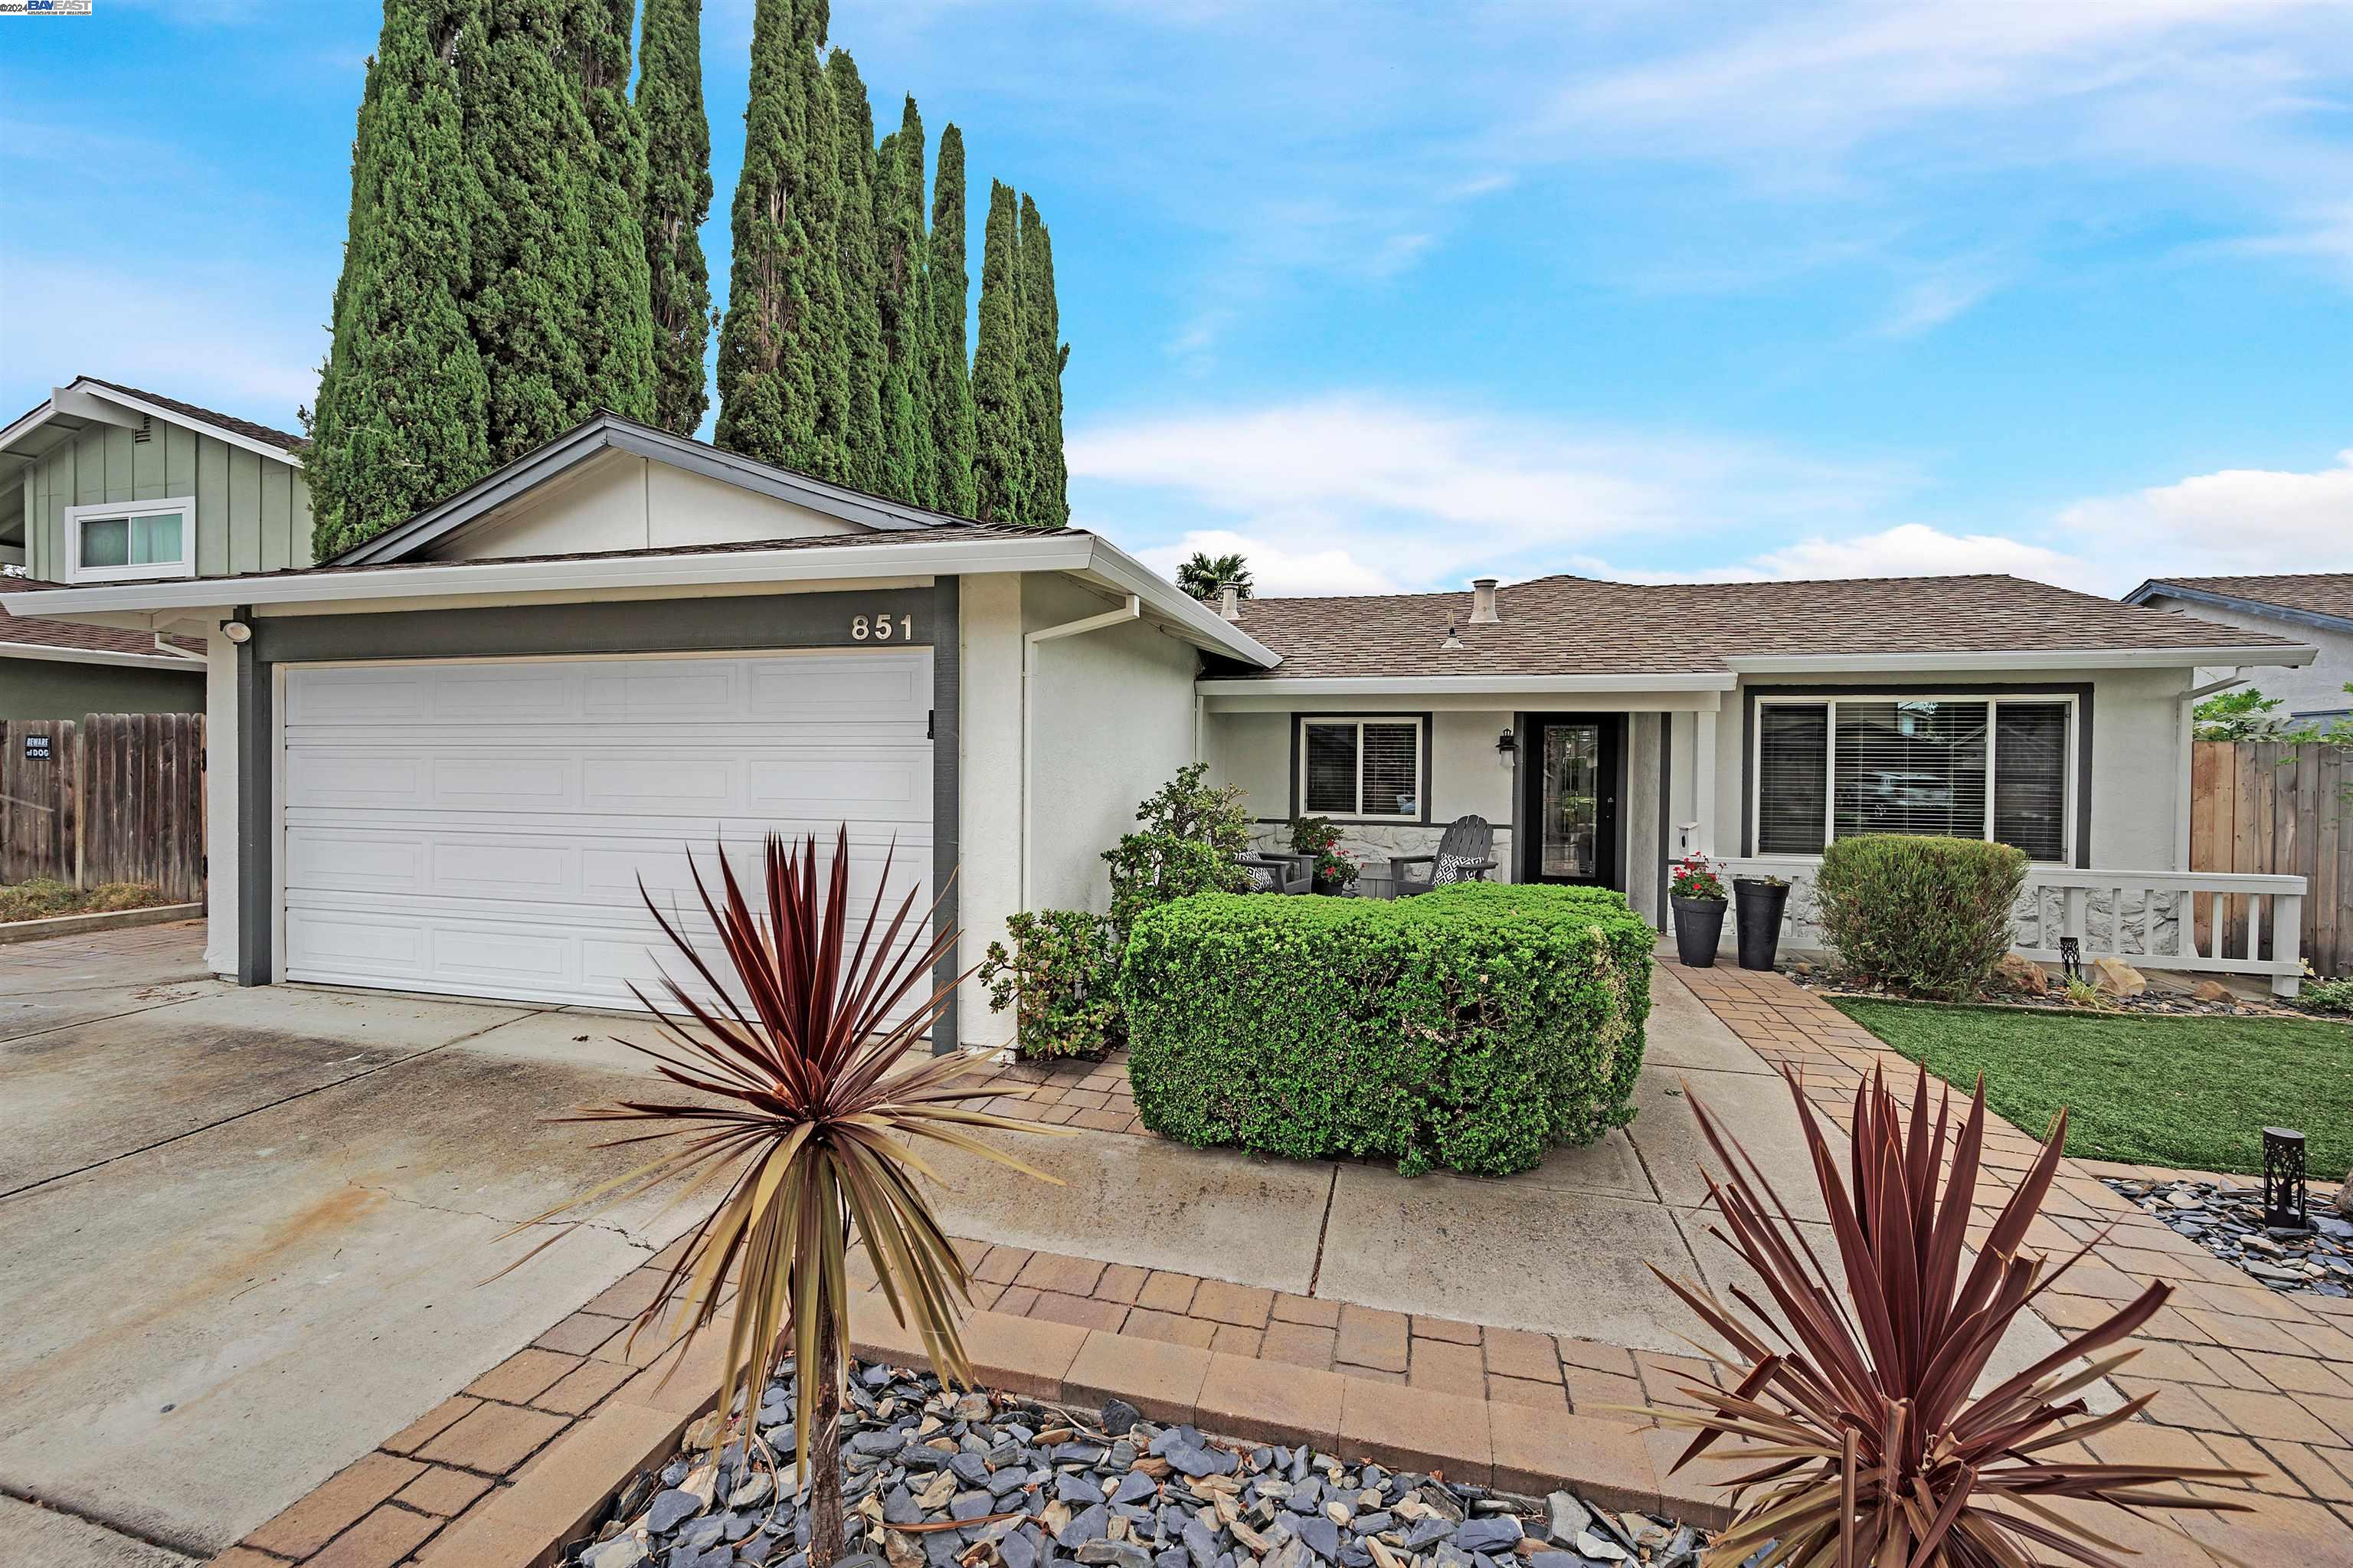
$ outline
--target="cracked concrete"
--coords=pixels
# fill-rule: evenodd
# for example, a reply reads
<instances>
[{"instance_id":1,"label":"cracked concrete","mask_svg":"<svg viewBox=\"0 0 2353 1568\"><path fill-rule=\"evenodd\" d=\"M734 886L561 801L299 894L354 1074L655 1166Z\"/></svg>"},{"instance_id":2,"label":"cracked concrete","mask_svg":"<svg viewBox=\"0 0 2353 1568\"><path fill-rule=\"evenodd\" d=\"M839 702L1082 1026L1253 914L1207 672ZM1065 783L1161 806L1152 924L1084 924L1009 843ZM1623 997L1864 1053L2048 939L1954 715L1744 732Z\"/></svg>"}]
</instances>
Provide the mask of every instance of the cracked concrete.
<instances>
[{"instance_id":1,"label":"cracked concrete","mask_svg":"<svg viewBox=\"0 0 2353 1568\"><path fill-rule=\"evenodd\" d=\"M636 1160L636 1150L592 1149L595 1129L549 1124L550 1116L642 1087L645 1075L612 1054L560 1050L590 1025L555 1012L387 995L229 988L202 978L193 938L180 975L145 953L111 994L96 981L103 954L79 968L0 966L0 1494L31 1499L141 1541L204 1559L223 1549L638 1264L684 1223L645 1207L601 1215L512 1273L491 1278L538 1239L501 1235Z\"/></svg>"}]
</instances>

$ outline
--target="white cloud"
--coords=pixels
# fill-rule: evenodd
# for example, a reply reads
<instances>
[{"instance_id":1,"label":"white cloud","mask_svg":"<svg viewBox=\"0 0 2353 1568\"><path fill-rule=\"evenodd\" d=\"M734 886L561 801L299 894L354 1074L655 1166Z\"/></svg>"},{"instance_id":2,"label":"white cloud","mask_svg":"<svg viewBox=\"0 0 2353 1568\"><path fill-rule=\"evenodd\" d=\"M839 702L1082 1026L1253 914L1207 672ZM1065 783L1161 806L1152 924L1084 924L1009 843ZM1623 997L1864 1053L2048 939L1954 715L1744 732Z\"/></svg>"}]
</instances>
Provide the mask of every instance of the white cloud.
<instances>
[{"instance_id":1,"label":"white cloud","mask_svg":"<svg viewBox=\"0 0 2353 1568\"><path fill-rule=\"evenodd\" d=\"M1213 556L1240 553L1250 566L1254 592L1266 595L1356 595L1397 592L1400 586L1378 568L1363 563L1344 548L1294 551L1273 540L1222 530L1188 531L1177 543L1140 550L1139 558L1159 574L1174 578L1178 565L1198 551Z\"/></svg>"},{"instance_id":2,"label":"white cloud","mask_svg":"<svg viewBox=\"0 0 2353 1568\"><path fill-rule=\"evenodd\" d=\"M1634 537L1695 542L1731 527L1766 525L1778 530L1868 517L1906 481L1892 468L1804 461L1754 442L1560 424L1358 395L1256 408L1153 417L1079 430L1067 446L1082 524L1127 538L1228 535L1249 540L1254 568L1263 557L1324 573L1322 592L1451 586L1480 571L1524 574L1560 569L1567 552Z\"/></svg>"},{"instance_id":3,"label":"white cloud","mask_svg":"<svg viewBox=\"0 0 2353 1568\"><path fill-rule=\"evenodd\" d=\"M1940 273L1917 281L1902 291L1892 313L1878 327L1878 335L1892 338L1909 338L1926 334L1960 316L1984 299L1995 286L1990 277Z\"/></svg>"},{"instance_id":4,"label":"white cloud","mask_svg":"<svg viewBox=\"0 0 2353 1568\"><path fill-rule=\"evenodd\" d=\"M2090 535L2104 561L2115 562L2108 577L2126 587L2150 576L2353 570L2353 449L2337 453L2336 465L2312 471L2245 469L2219 471L2122 496L2087 500L2063 509L2056 520L2062 533Z\"/></svg>"},{"instance_id":5,"label":"white cloud","mask_svg":"<svg viewBox=\"0 0 2353 1568\"><path fill-rule=\"evenodd\" d=\"M1609 574L1644 581L1729 581L1958 575L2002 573L2098 591L2100 572L2092 563L2046 547L1996 534L1956 535L1925 524L1911 523L1847 538L1811 537L1762 552L1740 562L1688 572L1636 571Z\"/></svg>"}]
</instances>

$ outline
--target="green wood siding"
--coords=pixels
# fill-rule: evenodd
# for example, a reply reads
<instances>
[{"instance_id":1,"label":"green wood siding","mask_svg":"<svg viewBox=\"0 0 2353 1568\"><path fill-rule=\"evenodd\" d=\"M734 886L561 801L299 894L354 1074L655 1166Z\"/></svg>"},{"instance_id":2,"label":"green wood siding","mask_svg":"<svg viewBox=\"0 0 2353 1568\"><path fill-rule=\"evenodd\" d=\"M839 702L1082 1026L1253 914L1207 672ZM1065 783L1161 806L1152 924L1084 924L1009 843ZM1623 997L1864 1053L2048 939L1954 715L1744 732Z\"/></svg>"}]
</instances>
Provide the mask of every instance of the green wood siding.
<instances>
[{"instance_id":1,"label":"green wood siding","mask_svg":"<svg viewBox=\"0 0 2353 1568\"><path fill-rule=\"evenodd\" d=\"M147 441L137 441L128 428L93 425L44 455L24 474L26 566L30 577L62 581L64 513L71 505L194 495L196 500L196 571L199 576L311 566L311 506L301 469L157 418Z\"/></svg>"}]
</instances>

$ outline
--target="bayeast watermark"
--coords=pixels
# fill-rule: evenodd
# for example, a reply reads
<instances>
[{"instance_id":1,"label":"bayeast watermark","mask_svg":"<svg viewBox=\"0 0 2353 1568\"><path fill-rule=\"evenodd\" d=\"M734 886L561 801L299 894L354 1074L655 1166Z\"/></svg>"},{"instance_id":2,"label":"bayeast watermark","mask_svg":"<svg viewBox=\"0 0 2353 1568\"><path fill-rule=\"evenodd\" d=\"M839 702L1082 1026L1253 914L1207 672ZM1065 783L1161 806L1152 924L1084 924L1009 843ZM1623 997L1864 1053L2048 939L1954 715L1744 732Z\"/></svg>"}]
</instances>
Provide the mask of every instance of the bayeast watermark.
<instances>
[{"instance_id":1,"label":"bayeast watermark","mask_svg":"<svg viewBox=\"0 0 2353 1568\"><path fill-rule=\"evenodd\" d=\"M92 0L0 0L0 16L89 16L92 14Z\"/></svg>"}]
</instances>

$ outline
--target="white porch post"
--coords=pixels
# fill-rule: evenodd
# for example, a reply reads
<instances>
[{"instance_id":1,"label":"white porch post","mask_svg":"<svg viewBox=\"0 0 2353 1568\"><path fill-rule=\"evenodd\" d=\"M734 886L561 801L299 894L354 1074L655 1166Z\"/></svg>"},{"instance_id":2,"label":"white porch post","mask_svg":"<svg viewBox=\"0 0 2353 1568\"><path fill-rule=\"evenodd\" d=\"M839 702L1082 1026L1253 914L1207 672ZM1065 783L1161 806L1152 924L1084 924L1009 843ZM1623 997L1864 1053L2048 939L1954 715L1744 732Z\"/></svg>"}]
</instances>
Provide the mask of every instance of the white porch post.
<instances>
[{"instance_id":1,"label":"white porch post","mask_svg":"<svg viewBox=\"0 0 2353 1568\"><path fill-rule=\"evenodd\" d=\"M1717 765L1716 758L1717 713L1710 709L1695 713L1694 761L1694 818L1698 825L1698 853L1712 859L1717 855Z\"/></svg>"}]
</instances>

